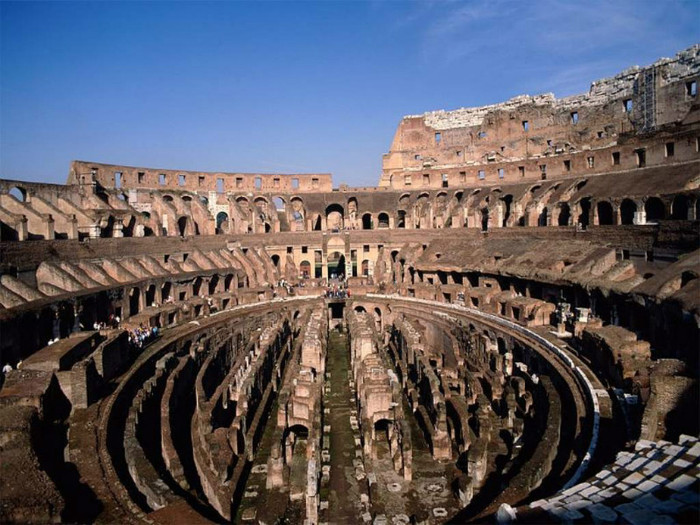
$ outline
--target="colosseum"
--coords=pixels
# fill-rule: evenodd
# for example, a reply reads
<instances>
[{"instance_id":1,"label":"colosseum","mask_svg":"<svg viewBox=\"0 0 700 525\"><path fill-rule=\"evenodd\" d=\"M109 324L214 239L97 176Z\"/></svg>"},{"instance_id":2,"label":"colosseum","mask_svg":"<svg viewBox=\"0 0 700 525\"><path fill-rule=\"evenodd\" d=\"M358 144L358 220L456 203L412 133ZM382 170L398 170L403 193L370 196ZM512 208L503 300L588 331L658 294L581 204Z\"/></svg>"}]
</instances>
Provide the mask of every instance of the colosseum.
<instances>
[{"instance_id":1,"label":"colosseum","mask_svg":"<svg viewBox=\"0 0 700 525\"><path fill-rule=\"evenodd\" d=\"M567 523L695 523L699 522L700 428L698 381L700 328L700 44L674 55L593 83L587 93L564 98L522 95L498 104L406 116L399 121L376 187L334 187L330 173L214 173L72 161L65 186L0 179L0 358L3 369L0 397L0 521L27 523L361 523L382 525L484 522Z\"/></svg>"}]
</instances>

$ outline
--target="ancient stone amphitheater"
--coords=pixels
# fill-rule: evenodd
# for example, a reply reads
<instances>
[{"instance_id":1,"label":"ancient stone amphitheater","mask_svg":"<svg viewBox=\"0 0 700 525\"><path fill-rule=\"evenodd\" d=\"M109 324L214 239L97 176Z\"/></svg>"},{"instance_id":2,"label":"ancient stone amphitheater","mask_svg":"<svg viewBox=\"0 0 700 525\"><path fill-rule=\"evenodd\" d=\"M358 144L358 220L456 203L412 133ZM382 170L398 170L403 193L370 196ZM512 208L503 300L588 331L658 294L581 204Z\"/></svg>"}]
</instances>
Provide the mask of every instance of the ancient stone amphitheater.
<instances>
[{"instance_id":1,"label":"ancient stone amphitheater","mask_svg":"<svg viewBox=\"0 0 700 525\"><path fill-rule=\"evenodd\" d=\"M462 523L471 521L672 523L697 522L700 455L698 406L700 155L700 45L672 57L593 83L588 93L567 98L521 96L500 104L403 117L387 154L378 187L333 187L330 174L205 173L72 161L66 185L0 180L0 356L4 369L0 400L0 522L205 523Z\"/></svg>"}]
</instances>

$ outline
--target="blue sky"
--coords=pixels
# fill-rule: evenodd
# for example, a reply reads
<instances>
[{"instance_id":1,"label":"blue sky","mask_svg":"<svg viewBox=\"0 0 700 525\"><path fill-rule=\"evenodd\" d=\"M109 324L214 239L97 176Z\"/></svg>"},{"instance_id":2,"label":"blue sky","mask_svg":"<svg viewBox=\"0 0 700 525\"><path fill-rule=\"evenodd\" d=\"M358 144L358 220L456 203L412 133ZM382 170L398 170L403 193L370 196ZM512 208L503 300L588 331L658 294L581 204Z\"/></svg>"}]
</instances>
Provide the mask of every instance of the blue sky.
<instances>
[{"instance_id":1,"label":"blue sky","mask_svg":"<svg viewBox=\"0 0 700 525\"><path fill-rule=\"evenodd\" d=\"M522 93L552 92L561 97L587 91L591 81L614 74L631 65L645 65L700 41L700 0L563 1L562 0L462 2L147 2L20 3L0 2L0 178L64 183L71 158L158 168L255 172L333 172L335 184L376 185L381 169L381 155L387 151L402 115L499 102Z\"/></svg>"}]
</instances>

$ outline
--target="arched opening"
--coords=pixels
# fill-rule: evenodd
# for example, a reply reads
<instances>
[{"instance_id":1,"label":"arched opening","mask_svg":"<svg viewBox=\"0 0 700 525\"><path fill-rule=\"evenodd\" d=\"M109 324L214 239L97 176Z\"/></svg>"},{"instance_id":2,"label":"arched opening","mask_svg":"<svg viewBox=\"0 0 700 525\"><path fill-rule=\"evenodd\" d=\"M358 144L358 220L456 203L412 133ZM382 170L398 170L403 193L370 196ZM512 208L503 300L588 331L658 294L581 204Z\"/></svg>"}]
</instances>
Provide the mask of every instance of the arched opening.
<instances>
[{"instance_id":1,"label":"arched opening","mask_svg":"<svg viewBox=\"0 0 700 525\"><path fill-rule=\"evenodd\" d=\"M280 270L280 256L276 254L275 254L271 256L271 258L272 262L276 269Z\"/></svg>"},{"instance_id":2,"label":"arched opening","mask_svg":"<svg viewBox=\"0 0 700 525\"><path fill-rule=\"evenodd\" d=\"M398 210L397 213L397 222L396 227L399 228L405 228L405 223L406 211L404 210Z\"/></svg>"},{"instance_id":3,"label":"arched opening","mask_svg":"<svg viewBox=\"0 0 700 525\"><path fill-rule=\"evenodd\" d=\"M273 199L273 203L277 212L284 212L286 207L285 201L280 197L274 197Z\"/></svg>"},{"instance_id":4,"label":"arched opening","mask_svg":"<svg viewBox=\"0 0 700 525\"><path fill-rule=\"evenodd\" d=\"M152 306L155 304L156 298L156 286L157 285L153 284L147 288L146 293L145 299L146 307Z\"/></svg>"},{"instance_id":5,"label":"arched opening","mask_svg":"<svg viewBox=\"0 0 700 525\"><path fill-rule=\"evenodd\" d=\"M513 199L512 195L508 194L501 198L504 204L504 210L502 223L501 227L506 227L511 214L511 207Z\"/></svg>"},{"instance_id":6,"label":"arched opening","mask_svg":"<svg viewBox=\"0 0 700 525\"><path fill-rule=\"evenodd\" d=\"M366 213L362 215L362 229L364 230L368 230L372 229L372 217L370 213Z\"/></svg>"},{"instance_id":7,"label":"arched opening","mask_svg":"<svg viewBox=\"0 0 700 525\"><path fill-rule=\"evenodd\" d=\"M228 233L229 229L229 219L228 214L222 211L216 215L216 234Z\"/></svg>"},{"instance_id":8,"label":"arched opening","mask_svg":"<svg viewBox=\"0 0 700 525\"><path fill-rule=\"evenodd\" d=\"M339 204L335 203L328 206L325 211L326 215L326 221L327 229L330 230L335 231L343 229L344 225L344 208Z\"/></svg>"},{"instance_id":9,"label":"arched opening","mask_svg":"<svg viewBox=\"0 0 700 525\"><path fill-rule=\"evenodd\" d=\"M382 328L382 312L380 308L375 306L374 310L375 326L377 332L380 332Z\"/></svg>"},{"instance_id":10,"label":"arched opening","mask_svg":"<svg viewBox=\"0 0 700 525\"><path fill-rule=\"evenodd\" d=\"M140 309L140 289L136 287L133 287L129 294L129 316L133 316L139 313Z\"/></svg>"},{"instance_id":11,"label":"arched opening","mask_svg":"<svg viewBox=\"0 0 700 525\"><path fill-rule=\"evenodd\" d=\"M266 222L264 226L265 226L265 233L269 233L271 230L271 226L270 224Z\"/></svg>"},{"instance_id":12,"label":"arched opening","mask_svg":"<svg viewBox=\"0 0 700 525\"><path fill-rule=\"evenodd\" d=\"M219 281L219 276L215 274L213 275L212 275L209 281L208 287L208 291L209 295L212 295L216 293L217 288Z\"/></svg>"},{"instance_id":13,"label":"arched opening","mask_svg":"<svg viewBox=\"0 0 700 525\"><path fill-rule=\"evenodd\" d=\"M649 197L645 203L645 207L646 217L647 222L652 221L656 221L665 219L666 214L665 207L663 203L660 198L654 197Z\"/></svg>"},{"instance_id":14,"label":"arched opening","mask_svg":"<svg viewBox=\"0 0 700 525\"><path fill-rule=\"evenodd\" d=\"M597 205L598 225L613 225L613 210L612 206L609 202L605 201L599 201Z\"/></svg>"},{"instance_id":15,"label":"arched opening","mask_svg":"<svg viewBox=\"0 0 700 525\"><path fill-rule=\"evenodd\" d=\"M233 274L227 274L224 280L224 290L226 291L230 291L232 284L234 276Z\"/></svg>"},{"instance_id":16,"label":"arched opening","mask_svg":"<svg viewBox=\"0 0 700 525\"><path fill-rule=\"evenodd\" d=\"M171 298L172 288L172 283L168 282L167 282L162 285L161 290L161 302L164 303L169 302Z\"/></svg>"},{"instance_id":17,"label":"arched opening","mask_svg":"<svg viewBox=\"0 0 700 525\"><path fill-rule=\"evenodd\" d=\"M305 260L301 262L299 267L301 276L306 279L310 277L311 271L311 265L309 261Z\"/></svg>"},{"instance_id":18,"label":"arched opening","mask_svg":"<svg viewBox=\"0 0 700 525\"><path fill-rule=\"evenodd\" d=\"M500 337L497 337L497 343L499 354L503 355L508 352L506 343L504 339Z\"/></svg>"},{"instance_id":19,"label":"arched opening","mask_svg":"<svg viewBox=\"0 0 700 525\"><path fill-rule=\"evenodd\" d=\"M489 211L487 207L484 207L481 211L481 223L482 231L488 231L489 217Z\"/></svg>"},{"instance_id":20,"label":"arched opening","mask_svg":"<svg viewBox=\"0 0 700 525\"><path fill-rule=\"evenodd\" d=\"M27 193L25 192L27 191L22 188L18 187L12 187L9 192L9 195L13 196L14 198L20 202L25 202Z\"/></svg>"},{"instance_id":21,"label":"arched opening","mask_svg":"<svg viewBox=\"0 0 700 525\"><path fill-rule=\"evenodd\" d=\"M188 203L188 204L192 202L192 197L188 195L184 195L182 198L183 202Z\"/></svg>"},{"instance_id":22,"label":"arched opening","mask_svg":"<svg viewBox=\"0 0 700 525\"><path fill-rule=\"evenodd\" d=\"M345 274L345 257L341 252L336 251L328 255L327 262L328 277L331 279L335 279Z\"/></svg>"},{"instance_id":23,"label":"arched opening","mask_svg":"<svg viewBox=\"0 0 700 525\"><path fill-rule=\"evenodd\" d=\"M560 206L560 211L558 219L558 226L568 226L570 221L571 214L569 205L566 203L562 203Z\"/></svg>"},{"instance_id":24,"label":"arched opening","mask_svg":"<svg viewBox=\"0 0 700 525\"><path fill-rule=\"evenodd\" d=\"M177 222L178 226L179 235L183 237L186 235L186 231L188 222L188 218L185 216L183 216L179 218Z\"/></svg>"},{"instance_id":25,"label":"arched opening","mask_svg":"<svg viewBox=\"0 0 700 525\"><path fill-rule=\"evenodd\" d=\"M538 226L541 227L547 226L548 220L548 208L544 207L540 213L538 217Z\"/></svg>"},{"instance_id":26,"label":"arched opening","mask_svg":"<svg viewBox=\"0 0 700 525\"><path fill-rule=\"evenodd\" d=\"M303 201L299 197L295 197L291 199L292 216L293 220L297 221L302 222L304 218L303 207Z\"/></svg>"},{"instance_id":27,"label":"arched opening","mask_svg":"<svg viewBox=\"0 0 700 525\"><path fill-rule=\"evenodd\" d=\"M132 215L124 217L123 222L122 232L124 237L133 237L134 228L136 224L136 217Z\"/></svg>"},{"instance_id":28,"label":"arched opening","mask_svg":"<svg viewBox=\"0 0 700 525\"><path fill-rule=\"evenodd\" d=\"M579 205L581 210L577 220L577 223L583 228L589 227L590 222L590 218L591 202L590 197L586 197L581 200Z\"/></svg>"},{"instance_id":29,"label":"arched opening","mask_svg":"<svg viewBox=\"0 0 700 525\"><path fill-rule=\"evenodd\" d=\"M378 215L378 228L389 228L389 216L387 213L383 212Z\"/></svg>"},{"instance_id":30,"label":"arched opening","mask_svg":"<svg viewBox=\"0 0 700 525\"><path fill-rule=\"evenodd\" d=\"M193 296L199 296L201 289L202 282L202 278L201 277L197 277L194 281L192 291L193 289Z\"/></svg>"},{"instance_id":31,"label":"arched opening","mask_svg":"<svg viewBox=\"0 0 700 525\"><path fill-rule=\"evenodd\" d=\"M364 278L369 276L369 260L366 259L362 261L361 266L361 274Z\"/></svg>"},{"instance_id":32,"label":"arched opening","mask_svg":"<svg viewBox=\"0 0 700 525\"><path fill-rule=\"evenodd\" d=\"M621 225L630 225L634 224L634 217L637 210L637 205L633 200L629 199L625 199L621 202L620 209Z\"/></svg>"},{"instance_id":33,"label":"arched opening","mask_svg":"<svg viewBox=\"0 0 700 525\"><path fill-rule=\"evenodd\" d=\"M173 203L174 199L171 195L165 195L162 197L165 202Z\"/></svg>"},{"instance_id":34,"label":"arched opening","mask_svg":"<svg viewBox=\"0 0 700 525\"><path fill-rule=\"evenodd\" d=\"M100 234L100 238L109 238L113 236L114 226L115 221L114 217L110 215L107 218L105 226L101 227Z\"/></svg>"},{"instance_id":35,"label":"arched opening","mask_svg":"<svg viewBox=\"0 0 700 525\"><path fill-rule=\"evenodd\" d=\"M354 197L350 197L352 198L348 199L347 206L347 213L349 218L354 219L356 218L358 210L358 203L356 198Z\"/></svg>"},{"instance_id":36,"label":"arched opening","mask_svg":"<svg viewBox=\"0 0 700 525\"><path fill-rule=\"evenodd\" d=\"M689 211L690 207L689 198L683 195L677 195L674 199L672 203L671 218L678 220L687 220L689 216Z\"/></svg>"}]
</instances>

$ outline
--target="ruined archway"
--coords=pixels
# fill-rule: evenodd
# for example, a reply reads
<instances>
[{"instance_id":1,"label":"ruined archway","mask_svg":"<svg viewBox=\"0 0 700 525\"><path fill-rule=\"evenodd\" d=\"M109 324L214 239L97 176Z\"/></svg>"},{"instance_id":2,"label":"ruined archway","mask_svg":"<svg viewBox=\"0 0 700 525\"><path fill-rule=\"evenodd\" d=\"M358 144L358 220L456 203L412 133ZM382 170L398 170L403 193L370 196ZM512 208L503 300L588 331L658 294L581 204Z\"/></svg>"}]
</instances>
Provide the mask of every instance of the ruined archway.
<instances>
[{"instance_id":1,"label":"ruined archway","mask_svg":"<svg viewBox=\"0 0 700 525\"><path fill-rule=\"evenodd\" d=\"M651 197L646 200L644 208L645 208L647 222L654 221L662 220L666 218L666 210L664 205L662 201L657 197Z\"/></svg>"},{"instance_id":2,"label":"ruined archway","mask_svg":"<svg viewBox=\"0 0 700 525\"><path fill-rule=\"evenodd\" d=\"M345 256L341 252L335 251L328 255L327 262L328 278L330 279L339 278L340 276L345 274Z\"/></svg>"},{"instance_id":3,"label":"ruined archway","mask_svg":"<svg viewBox=\"0 0 700 525\"><path fill-rule=\"evenodd\" d=\"M614 225L614 218L613 209L611 203L606 201L598 201L596 208L598 219L598 225Z\"/></svg>"}]
</instances>

